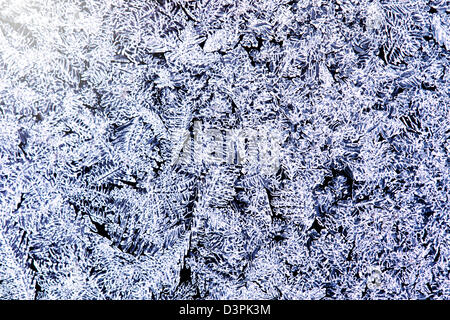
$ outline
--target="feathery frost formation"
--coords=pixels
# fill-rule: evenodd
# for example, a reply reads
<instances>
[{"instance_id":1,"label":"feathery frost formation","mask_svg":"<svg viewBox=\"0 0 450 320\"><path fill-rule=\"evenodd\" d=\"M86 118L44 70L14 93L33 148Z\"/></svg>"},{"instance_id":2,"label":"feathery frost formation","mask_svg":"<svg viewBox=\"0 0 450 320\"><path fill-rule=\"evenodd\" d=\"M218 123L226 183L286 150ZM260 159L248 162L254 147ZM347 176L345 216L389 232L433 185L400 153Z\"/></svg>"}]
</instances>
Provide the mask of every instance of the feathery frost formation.
<instances>
[{"instance_id":1,"label":"feathery frost formation","mask_svg":"<svg viewBox=\"0 0 450 320\"><path fill-rule=\"evenodd\" d=\"M172 0L127 1L123 0L0 0L0 299L450 299L450 207L450 63L450 3L443 0L331 0Z\"/></svg>"}]
</instances>

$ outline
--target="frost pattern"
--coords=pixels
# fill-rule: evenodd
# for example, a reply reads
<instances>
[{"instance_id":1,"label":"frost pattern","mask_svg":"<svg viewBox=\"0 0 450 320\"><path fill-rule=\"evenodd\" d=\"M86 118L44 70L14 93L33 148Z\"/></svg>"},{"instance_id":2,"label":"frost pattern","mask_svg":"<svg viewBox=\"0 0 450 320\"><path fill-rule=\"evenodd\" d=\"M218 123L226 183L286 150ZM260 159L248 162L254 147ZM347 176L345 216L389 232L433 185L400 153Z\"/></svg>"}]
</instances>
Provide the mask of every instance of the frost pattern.
<instances>
[{"instance_id":1,"label":"frost pattern","mask_svg":"<svg viewBox=\"0 0 450 320\"><path fill-rule=\"evenodd\" d=\"M448 1L324 0L171 0L139 1L108 0L0 0L0 299L449 299L450 213L450 87L449 83L450 9Z\"/></svg>"}]
</instances>

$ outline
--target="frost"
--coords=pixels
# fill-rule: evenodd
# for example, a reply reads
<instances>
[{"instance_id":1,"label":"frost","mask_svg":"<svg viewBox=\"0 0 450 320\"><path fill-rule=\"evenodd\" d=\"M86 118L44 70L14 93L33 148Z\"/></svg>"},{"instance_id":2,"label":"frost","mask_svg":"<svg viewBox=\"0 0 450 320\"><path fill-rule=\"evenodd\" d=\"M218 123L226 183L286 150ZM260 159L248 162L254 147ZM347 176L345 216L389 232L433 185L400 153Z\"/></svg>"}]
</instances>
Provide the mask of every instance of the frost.
<instances>
[{"instance_id":1,"label":"frost","mask_svg":"<svg viewBox=\"0 0 450 320\"><path fill-rule=\"evenodd\" d=\"M432 21L432 25L433 33L437 42L441 45L442 45L448 50L450 50L450 29L449 25L450 25L449 19L447 16L444 18L447 22L442 22L439 16L435 16Z\"/></svg>"},{"instance_id":2,"label":"frost","mask_svg":"<svg viewBox=\"0 0 450 320\"><path fill-rule=\"evenodd\" d=\"M0 299L449 299L449 185L450 181L449 9L447 1L338 0L334 1L270 1L226 0L194 1L50 0L14 1L0 0Z\"/></svg>"}]
</instances>

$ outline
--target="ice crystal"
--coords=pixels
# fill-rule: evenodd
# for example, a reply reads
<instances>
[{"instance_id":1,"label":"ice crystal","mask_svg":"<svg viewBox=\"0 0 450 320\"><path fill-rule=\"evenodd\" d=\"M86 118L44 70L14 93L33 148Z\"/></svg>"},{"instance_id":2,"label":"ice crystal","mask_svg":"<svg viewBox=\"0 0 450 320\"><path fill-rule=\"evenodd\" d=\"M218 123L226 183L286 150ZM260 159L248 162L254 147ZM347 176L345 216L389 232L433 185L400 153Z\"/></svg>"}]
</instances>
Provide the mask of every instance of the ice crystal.
<instances>
[{"instance_id":1,"label":"ice crystal","mask_svg":"<svg viewBox=\"0 0 450 320\"><path fill-rule=\"evenodd\" d=\"M449 265L450 247L450 87L449 83L450 7L447 1L339 0L328 1L306 0L158 0L136 1L110 0L0 0L0 299L450 299Z\"/></svg>"}]
</instances>

